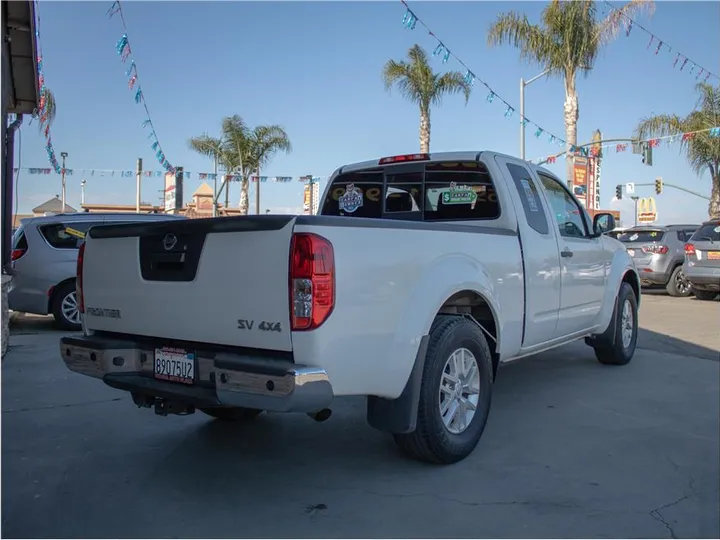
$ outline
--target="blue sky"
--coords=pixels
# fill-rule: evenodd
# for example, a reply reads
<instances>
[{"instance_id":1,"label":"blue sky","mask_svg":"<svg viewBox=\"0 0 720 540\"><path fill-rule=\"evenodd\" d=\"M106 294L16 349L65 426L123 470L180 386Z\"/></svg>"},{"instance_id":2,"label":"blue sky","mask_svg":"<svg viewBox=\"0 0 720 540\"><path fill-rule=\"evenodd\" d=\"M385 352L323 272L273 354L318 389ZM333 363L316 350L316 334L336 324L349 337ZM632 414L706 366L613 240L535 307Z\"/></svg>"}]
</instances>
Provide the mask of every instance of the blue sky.
<instances>
[{"instance_id":1,"label":"blue sky","mask_svg":"<svg viewBox=\"0 0 720 540\"><path fill-rule=\"evenodd\" d=\"M127 2L124 9L140 81L161 143L170 161L193 172L212 172L212 162L188 150L187 138L204 133L218 134L222 117L238 113L250 124L282 124L295 146L291 155L278 155L263 173L269 176L329 175L340 164L419 150L417 108L383 89L380 69L389 58L401 59L415 42L432 52L437 42L418 26L413 32L402 27L404 8L400 2ZM144 110L134 102L115 44L122 34L120 19L106 17L111 1L75 2L43 1L39 3L46 83L55 93L59 109L52 130L56 153L69 152L68 169L134 169L136 159L142 156L146 169L160 170L143 128ZM639 118L655 113L687 114L696 103L695 77L672 67L674 52L655 55L646 35L635 28L627 38L624 33L602 53L589 77L579 81L580 110L579 139L586 141L598 127L607 138L629 137ZM486 46L486 29L500 11L519 10L537 23L545 2L411 2L411 6L442 40L503 98L517 108L520 76L528 79L542 71L538 66L521 62L515 48ZM486 90L478 87L466 107L460 97L450 96L432 114L432 150L488 149L518 155L519 133L517 113L508 121L501 103L487 104ZM638 21L673 47L716 73L720 70L720 5L716 2L658 2L654 16L641 16ZM619 209L631 220L632 202L610 202L618 182L653 182L656 176L709 195L710 175L695 176L678 150L663 143L655 152L653 167L644 166L637 155L610 152L603 162L601 195L603 207ZM526 91L526 115L547 130L564 137L562 114L564 93L560 79L535 81ZM707 201L669 188L657 200L659 222L700 221L707 217ZM135 178L87 174L86 202L135 203ZM19 181L19 212L23 213L61 191L59 175L31 175L22 170ZM302 205L302 184L262 184L262 210L299 211ZM28 121L22 129L22 167L49 167L42 135ZM558 151L543 137L537 141L529 129L527 136L527 158L538 158ZM145 178L142 200L158 202L163 179ZM68 204L79 205L81 176L68 177ZM564 179L565 163L560 159L549 167ZM462 69L451 59L445 66L435 58L437 70ZM231 205L239 201L239 185L231 184ZM192 193L201 182L193 174L185 193ZM655 194L652 188L639 188L641 197Z\"/></svg>"}]
</instances>

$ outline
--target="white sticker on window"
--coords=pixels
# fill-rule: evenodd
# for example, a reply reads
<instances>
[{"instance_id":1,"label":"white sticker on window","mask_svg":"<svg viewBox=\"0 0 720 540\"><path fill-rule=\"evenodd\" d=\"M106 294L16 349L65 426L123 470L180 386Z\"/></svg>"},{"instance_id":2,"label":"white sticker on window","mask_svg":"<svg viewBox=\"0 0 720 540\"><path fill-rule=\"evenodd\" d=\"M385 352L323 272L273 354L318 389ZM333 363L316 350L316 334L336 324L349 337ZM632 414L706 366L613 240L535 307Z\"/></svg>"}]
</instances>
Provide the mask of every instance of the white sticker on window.
<instances>
[{"instance_id":1,"label":"white sticker on window","mask_svg":"<svg viewBox=\"0 0 720 540\"><path fill-rule=\"evenodd\" d=\"M717 233L720 233L720 226L718 226L714 228L713 231Z\"/></svg>"},{"instance_id":2,"label":"white sticker on window","mask_svg":"<svg viewBox=\"0 0 720 540\"><path fill-rule=\"evenodd\" d=\"M629 239L630 241L634 241L638 239L639 237L639 235L637 234L633 234Z\"/></svg>"},{"instance_id":3,"label":"white sticker on window","mask_svg":"<svg viewBox=\"0 0 720 540\"><path fill-rule=\"evenodd\" d=\"M340 210L349 213L353 213L363 206L363 193L351 183L347 185L345 193L339 197L338 201Z\"/></svg>"},{"instance_id":4,"label":"white sticker on window","mask_svg":"<svg viewBox=\"0 0 720 540\"><path fill-rule=\"evenodd\" d=\"M528 204L529 207L532 212L540 211L539 210L535 196L532 190L528 179L521 179L521 183L523 186Z\"/></svg>"}]
</instances>

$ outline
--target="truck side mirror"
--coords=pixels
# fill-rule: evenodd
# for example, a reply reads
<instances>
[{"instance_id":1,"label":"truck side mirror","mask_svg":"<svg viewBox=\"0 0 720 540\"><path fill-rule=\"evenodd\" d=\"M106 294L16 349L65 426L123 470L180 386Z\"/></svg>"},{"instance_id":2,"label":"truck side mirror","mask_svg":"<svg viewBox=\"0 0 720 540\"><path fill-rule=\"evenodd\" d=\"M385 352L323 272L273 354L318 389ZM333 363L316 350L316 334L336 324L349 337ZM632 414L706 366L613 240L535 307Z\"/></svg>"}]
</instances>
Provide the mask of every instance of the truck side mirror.
<instances>
[{"instance_id":1,"label":"truck side mirror","mask_svg":"<svg viewBox=\"0 0 720 540\"><path fill-rule=\"evenodd\" d=\"M595 235L599 236L615 229L617 224L613 215L609 213L599 213L595 215L593 221L593 228Z\"/></svg>"}]
</instances>

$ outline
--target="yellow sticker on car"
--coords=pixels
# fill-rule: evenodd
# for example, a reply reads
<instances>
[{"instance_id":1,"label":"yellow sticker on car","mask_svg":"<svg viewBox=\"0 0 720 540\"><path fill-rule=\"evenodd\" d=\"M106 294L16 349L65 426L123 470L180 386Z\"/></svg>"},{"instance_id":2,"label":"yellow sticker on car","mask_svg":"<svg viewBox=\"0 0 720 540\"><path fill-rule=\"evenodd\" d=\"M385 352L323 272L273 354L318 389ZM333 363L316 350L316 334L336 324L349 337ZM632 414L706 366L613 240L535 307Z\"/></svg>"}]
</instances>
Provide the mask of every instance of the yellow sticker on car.
<instances>
[{"instance_id":1,"label":"yellow sticker on car","mask_svg":"<svg viewBox=\"0 0 720 540\"><path fill-rule=\"evenodd\" d=\"M78 238L83 239L85 238L85 234L81 231L68 227L65 227L65 232L70 235L74 236Z\"/></svg>"}]
</instances>

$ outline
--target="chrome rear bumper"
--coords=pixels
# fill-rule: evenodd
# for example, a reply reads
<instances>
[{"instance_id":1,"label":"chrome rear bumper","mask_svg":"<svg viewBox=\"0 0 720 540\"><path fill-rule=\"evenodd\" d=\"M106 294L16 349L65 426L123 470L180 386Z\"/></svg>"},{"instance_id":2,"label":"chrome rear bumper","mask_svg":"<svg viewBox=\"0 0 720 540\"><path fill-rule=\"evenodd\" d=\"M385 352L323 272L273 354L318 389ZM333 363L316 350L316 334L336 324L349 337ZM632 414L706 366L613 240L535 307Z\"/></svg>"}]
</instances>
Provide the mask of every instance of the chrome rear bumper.
<instances>
[{"instance_id":1,"label":"chrome rear bumper","mask_svg":"<svg viewBox=\"0 0 720 540\"><path fill-rule=\"evenodd\" d=\"M101 379L109 386L137 394L177 401L200 407L223 406L237 406L279 412L316 412L328 407L333 399L333 391L326 372L320 368L298 365L283 359L256 358L223 352L205 356L200 353L196 355L194 384L175 383L153 378L154 348L135 343L90 336L69 336L60 339L60 353L68 368L77 373Z\"/></svg>"}]
</instances>

